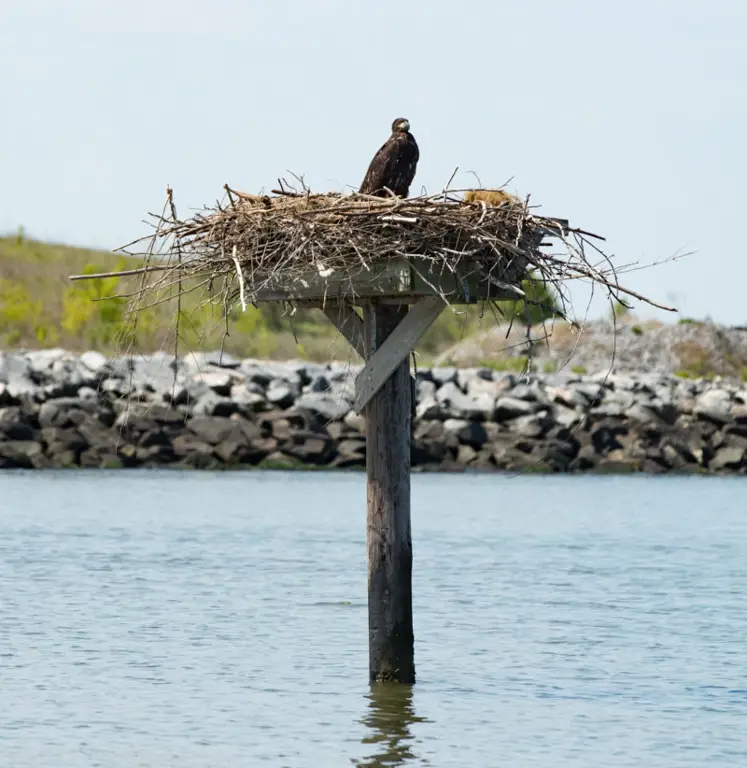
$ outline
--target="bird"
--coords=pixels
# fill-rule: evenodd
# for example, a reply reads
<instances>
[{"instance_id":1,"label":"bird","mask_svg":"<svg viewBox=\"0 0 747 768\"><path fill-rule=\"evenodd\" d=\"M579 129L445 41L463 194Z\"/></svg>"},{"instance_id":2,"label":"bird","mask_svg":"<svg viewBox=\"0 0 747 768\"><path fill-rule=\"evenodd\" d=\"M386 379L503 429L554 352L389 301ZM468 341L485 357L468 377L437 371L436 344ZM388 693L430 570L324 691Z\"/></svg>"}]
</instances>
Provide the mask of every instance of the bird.
<instances>
[{"instance_id":1,"label":"bird","mask_svg":"<svg viewBox=\"0 0 747 768\"><path fill-rule=\"evenodd\" d=\"M407 197L410 186L414 178L419 157L419 149L414 137L410 132L410 122L405 118L398 118L393 121L391 128L392 134L376 153L372 160L359 190L360 193L381 197L389 196L388 188L397 197Z\"/></svg>"},{"instance_id":2,"label":"bird","mask_svg":"<svg viewBox=\"0 0 747 768\"><path fill-rule=\"evenodd\" d=\"M498 206L505 202L512 204L516 204L521 202L519 198L500 189L475 189L464 192L464 202L484 202L488 205L494 206Z\"/></svg>"}]
</instances>

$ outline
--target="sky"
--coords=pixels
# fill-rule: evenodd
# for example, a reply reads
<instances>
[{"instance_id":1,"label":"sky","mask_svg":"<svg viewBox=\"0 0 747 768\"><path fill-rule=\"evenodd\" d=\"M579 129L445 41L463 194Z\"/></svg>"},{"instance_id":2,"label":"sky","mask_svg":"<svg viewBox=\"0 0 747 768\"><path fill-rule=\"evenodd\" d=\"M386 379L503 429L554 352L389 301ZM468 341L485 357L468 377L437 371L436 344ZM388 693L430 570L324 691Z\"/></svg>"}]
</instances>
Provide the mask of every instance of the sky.
<instances>
[{"instance_id":1,"label":"sky","mask_svg":"<svg viewBox=\"0 0 747 768\"><path fill-rule=\"evenodd\" d=\"M172 185L181 217L223 196L223 184L248 192L270 191L279 176L298 173L314 191L347 191L359 186L370 159L388 135L393 117L406 116L422 152L411 194L439 191L458 167L452 186L501 186L530 199L542 214L567 218L576 226L604 235L615 263L647 265L693 251L687 257L621 276L623 285L678 308L681 315L747 325L747 260L740 230L745 202L742 181L747 174L747 4L742 0L472 0L468 2L365 0L127 0L2 0L0 7L0 65L3 112L0 121L0 234L24 229L29 237L112 250L149 231L142 219L163 206L166 185ZM577 316L585 313L588 294L579 285L573 293ZM672 320L673 316L634 303L642 317ZM610 311L600 296L591 305L591 316Z\"/></svg>"}]
</instances>

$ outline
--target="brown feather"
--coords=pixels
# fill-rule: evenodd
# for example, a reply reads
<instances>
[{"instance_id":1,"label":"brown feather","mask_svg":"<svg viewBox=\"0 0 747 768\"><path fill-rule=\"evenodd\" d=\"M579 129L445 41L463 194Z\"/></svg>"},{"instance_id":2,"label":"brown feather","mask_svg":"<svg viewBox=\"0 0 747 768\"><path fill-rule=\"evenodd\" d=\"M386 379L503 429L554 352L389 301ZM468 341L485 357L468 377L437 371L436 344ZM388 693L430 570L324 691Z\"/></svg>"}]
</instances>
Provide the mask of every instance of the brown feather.
<instances>
[{"instance_id":1,"label":"brown feather","mask_svg":"<svg viewBox=\"0 0 747 768\"><path fill-rule=\"evenodd\" d=\"M419 157L419 149L413 135L408 131L396 130L377 152L371 162L360 188L361 193L384 197L390 194L384 189L387 188L398 197L407 197L410 186L414 178Z\"/></svg>"}]
</instances>

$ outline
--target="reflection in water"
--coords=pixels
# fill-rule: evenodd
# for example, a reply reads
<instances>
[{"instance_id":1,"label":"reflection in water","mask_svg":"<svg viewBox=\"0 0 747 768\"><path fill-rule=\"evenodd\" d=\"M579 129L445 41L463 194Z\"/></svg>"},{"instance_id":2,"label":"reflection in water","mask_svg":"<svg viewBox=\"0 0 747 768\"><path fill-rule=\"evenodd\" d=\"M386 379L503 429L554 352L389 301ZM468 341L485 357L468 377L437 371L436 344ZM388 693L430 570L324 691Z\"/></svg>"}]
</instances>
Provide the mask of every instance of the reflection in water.
<instances>
[{"instance_id":1,"label":"reflection in water","mask_svg":"<svg viewBox=\"0 0 747 768\"><path fill-rule=\"evenodd\" d=\"M369 768L382 768L386 766L403 766L418 759L412 750L413 737L409 728L413 723L428 722L424 719L415 715L412 705L412 695L413 687L409 685L389 683L371 684L370 692L367 696L368 702L368 711L362 722L370 729L370 733L362 740L363 744L377 745L375 753L361 761L354 760L353 765Z\"/></svg>"}]
</instances>

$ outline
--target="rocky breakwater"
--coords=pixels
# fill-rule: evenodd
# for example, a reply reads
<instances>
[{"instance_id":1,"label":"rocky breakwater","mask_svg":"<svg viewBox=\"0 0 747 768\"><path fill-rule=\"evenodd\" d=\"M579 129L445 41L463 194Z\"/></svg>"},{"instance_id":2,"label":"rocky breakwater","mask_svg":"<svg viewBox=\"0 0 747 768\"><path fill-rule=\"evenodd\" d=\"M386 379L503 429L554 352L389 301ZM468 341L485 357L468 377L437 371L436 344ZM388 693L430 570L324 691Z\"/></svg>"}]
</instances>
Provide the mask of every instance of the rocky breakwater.
<instances>
[{"instance_id":1,"label":"rocky breakwater","mask_svg":"<svg viewBox=\"0 0 747 768\"><path fill-rule=\"evenodd\" d=\"M144 358L107 358L93 351L76 357L58 349L24 353L0 353L0 468L93 467L174 467L213 468L255 466L362 467L365 463L364 419L352 410L354 378L360 367L339 363L325 365L303 362L276 363L205 354L179 358L159 354ZM414 470L477 470L699 472L747 473L747 386L736 380L698 381L674 377L618 374L609 377L550 374L527 378L486 369L433 368L418 371L416 417L412 441L412 461Z\"/></svg>"}]
</instances>

